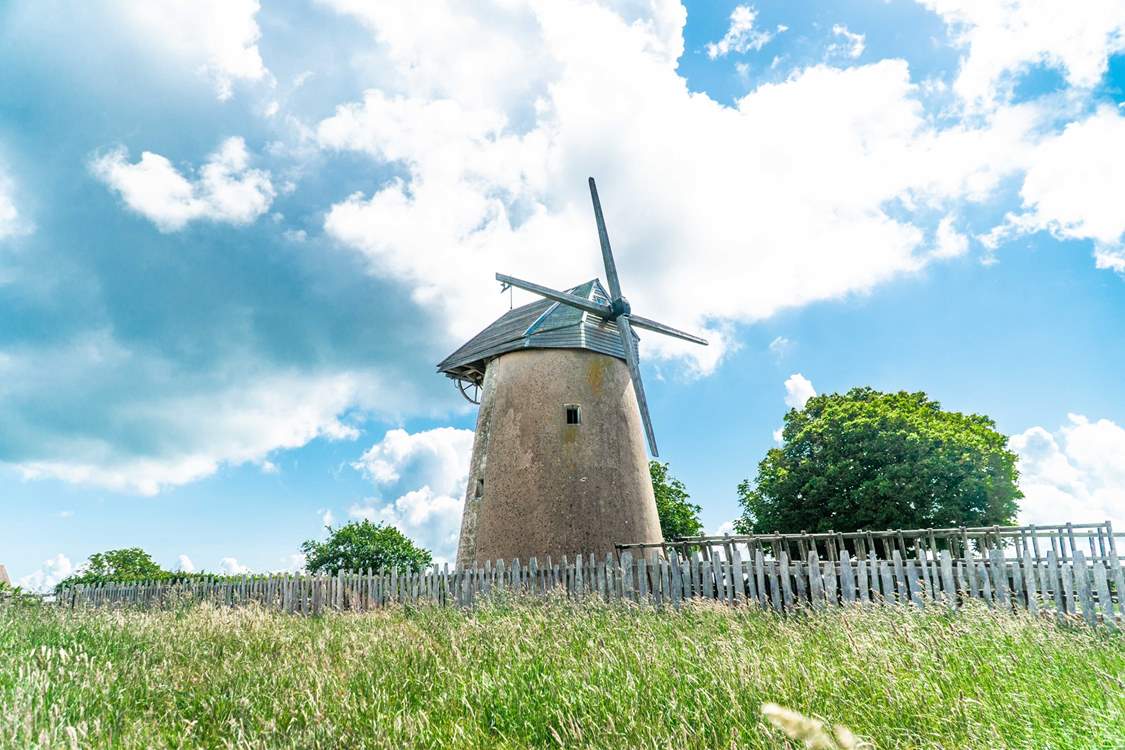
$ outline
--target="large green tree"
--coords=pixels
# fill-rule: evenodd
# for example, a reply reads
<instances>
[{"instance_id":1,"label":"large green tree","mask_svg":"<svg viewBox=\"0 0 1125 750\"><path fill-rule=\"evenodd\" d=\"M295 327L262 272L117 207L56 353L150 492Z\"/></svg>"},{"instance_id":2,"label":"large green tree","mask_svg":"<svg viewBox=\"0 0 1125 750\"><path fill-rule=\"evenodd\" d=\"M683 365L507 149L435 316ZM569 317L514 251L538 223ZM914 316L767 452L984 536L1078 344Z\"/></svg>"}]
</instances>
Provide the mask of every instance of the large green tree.
<instances>
[{"instance_id":1,"label":"large green tree","mask_svg":"<svg viewBox=\"0 0 1125 750\"><path fill-rule=\"evenodd\" d=\"M329 537L326 541L308 540L300 546L306 557L306 569L313 574L328 573L334 574L340 571L380 570L384 568L420 570L431 563L432 557L429 551L417 546L395 527L363 520L351 522L337 529L329 528Z\"/></svg>"},{"instance_id":2,"label":"large green tree","mask_svg":"<svg viewBox=\"0 0 1125 750\"><path fill-rule=\"evenodd\" d=\"M743 514L735 526L741 533L840 531L1008 524L1014 520L1022 494L1017 485L1017 456L1007 448L1007 438L996 430L994 422L986 416L946 411L922 392L883 393L869 388L856 388L843 395L832 393L811 398L802 410L792 409L785 415L781 447L770 449L759 465L756 482L743 481L738 488Z\"/></svg>"},{"instance_id":3,"label":"large green tree","mask_svg":"<svg viewBox=\"0 0 1125 750\"><path fill-rule=\"evenodd\" d=\"M652 460L650 464L650 472L662 534L665 540L681 537L701 534L703 526L699 518L700 506L689 502L690 496L684 483L670 475L668 464Z\"/></svg>"}]
</instances>

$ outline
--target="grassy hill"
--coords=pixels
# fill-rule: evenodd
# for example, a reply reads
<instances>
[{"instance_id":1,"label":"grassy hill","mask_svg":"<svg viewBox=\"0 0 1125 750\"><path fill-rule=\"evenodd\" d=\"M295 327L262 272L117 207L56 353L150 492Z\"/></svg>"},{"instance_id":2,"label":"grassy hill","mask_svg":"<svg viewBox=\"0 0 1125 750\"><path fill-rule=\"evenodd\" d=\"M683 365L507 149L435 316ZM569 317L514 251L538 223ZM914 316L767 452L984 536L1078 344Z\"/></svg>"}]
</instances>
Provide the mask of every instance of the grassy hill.
<instances>
[{"instance_id":1,"label":"grassy hill","mask_svg":"<svg viewBox=\"0 0 1125 750\"><path fill-rule=\"evenodd\" d=\"M0 608L0 747L293 747L438 747L758 748L795 747L761 717L761 704L771 701L846 726L877 747L1121 747L1125 736L1125 636L973 607L954 615L897 608L838 610L782 616L769 612L701 605L674 612L628 606L496 600L474 611L399 608L368 614L299 618L255 609L225 610L203 607L170 612L62 612L42 607Z\"/></svg>"}]
</instances>

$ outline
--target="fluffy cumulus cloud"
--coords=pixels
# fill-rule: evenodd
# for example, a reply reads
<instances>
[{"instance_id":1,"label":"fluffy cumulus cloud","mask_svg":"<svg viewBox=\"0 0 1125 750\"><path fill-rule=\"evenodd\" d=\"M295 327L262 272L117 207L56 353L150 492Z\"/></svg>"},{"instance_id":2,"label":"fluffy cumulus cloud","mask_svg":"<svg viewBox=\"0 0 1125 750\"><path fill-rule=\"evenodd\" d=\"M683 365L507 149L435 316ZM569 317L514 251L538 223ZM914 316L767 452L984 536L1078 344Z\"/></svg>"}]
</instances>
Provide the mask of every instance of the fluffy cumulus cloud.
<instances>
[{"instance_id":1,"label":"fluffy cumulus cloud","mask_svg":"<svg viewBox=\"0 0 1125 750\"><path fill-rule=\"evenodd\" d=\"M918 0L945 19L956 43L966 50L954 87L965 103L973 108L993 106L1008 95L1019 75L1034 66L1047 66L1061 71L1071 86L1089 89L1099 82L1107 69L1109 55L1125 50L1125 2L1121 0L1086 0L1078 4L1037 0Z\"/></svg>"},{"instance_id":2,"label":"fluffy cumulus cloud","mask_svg":"<svg viewBox=\"0 0 1125 750\"><path fill-rule=\"evenodd\" d=\"M452 560L455 554L473 439L472 430L443 427L415 433L399 429L391 430L355 463L355 467L369 477L380 490L396 496L394 500L384 501L374 498L351 506L349 516L394 525L417 542L433 551L438 562Z\"/></svg>"},{"instance_id":3,"label":"fluffy cumulus cloud","mask_svg":"<svg viewBox=\"0 0 1125 750\"><path fill-rule=\"evenodd\" d=\"M192 221L201 219L234 224L248 224L267 211L275 195L269 172L250 168L250 157L243 138L231 137L222 142L218 150L210 155L194 179L181 173L165 156L144 150L139 161L131 164L125 147L115 148L94 158L90 166L94 175L118 193L129 208L151 220L163 232L178 231Z\"/></svg>"},{"instance_id":4,"label":"fluffy cumulus cloud","mask_svg":"<svg viewBox=\"0 0 1125 750\"><path fill-rule=\"evenodd\" d=\"M60 553L44 561L41 567L32 573L22 577L17 581L17 585L31 591L43 593L51 592L55 585L75 571L75 567L66 555Z\"/></svg>"},{"instance_id":5,"label":"fluffy cumulus cloud","mask_svg":"<svg viewBox=\"0 0 1125 750\"><path fill-rule=\"evenodd\" d=\"M755 27L757 12L753 7L742 5L735 7L730 16L730 25L727 31L721 39L706 45L706 51L709 58L714 59L725 56L732 52L743 53L753 50L759 50L763 47L773 38L773 34Z\"/></svg>"},{"instance_id":6,"label":"fluffy cumulus cloud","mask_svg":"<svg viewBox=\"0 0 1125 750\"><path fill-rule=\"evenodd\" d=\"M1025 495L1021 510L1021 522L1047 524L1064 522L1097 523L1110 519L1118 529L1125 528L1125 428L1107 419L1092 420L1082 415L1070 414L1067 423L1053 432L1038 425L1010 438L1010 447L1019 455L1020 485Z\"/></svg>"},{"instance_id":7,"label":"fluffy cumulus cloud","mask_svg":"<svg viewBox=\"0 0 1125 750\"><path fill-rule=\"evenodd\" d=\"M784 401L787 406L794 409L803 409L807 401L817 395L812 382L800 373L793 373L784 383L786 395Z\"/></svg>"},{"instance_id":8,"label":"fluffy cumulus cloud","mask_svg":"<svg viewBox=\"0 0 1125 750\"><path fill-rule=\"evenodd\" d=\"M836 23L832 28L832 32L837 41L830 45L827 53L831 56L839 56L851 59L855 59L861 56L865 49L865 35L850 31L846 25Z\"/></svg>"},{"instance_id":9,"label":"fluffy cumulus cloud","mask_svg":"<svg viewBox=\"0 0 1125 750\"><path fill-rule=\"evenodd\" d=\"M185 554L180 554L177 559L177 566L176 570L187 573L195 572L195 565L189 556Z\"/></svg>"},{"instance_id":10,"label":"fluffy cumulus cloud","mask_svg":"<svg viewBox=\"0 0 1125 750\"><path fill-rule=\"evenodd\" d=\"M1069 124L1057 135L1044 140L1031 158L1020 192L1024 210L1009 214L1004 222L983 239L992 247L1010 237L1024 233L1045 230L1062 239L1081 239L1094 241L1096 265L1125 274L1125 211L1120 203L1125 189L1125 118L1112 107L1102 107L1087 119Z\"/></svg>"},{"instance_id":11,"label":"fluffy cumulus cloud","mask_svg":"<svg viewBox=\"0 0 1125 750\"><path fill-rule=\"evenodd\" d=\"M682 48L683 8L674 2L597 4L583 0L449 5L437 19L405 2L379 3L377 9L340 0L331 4L360 18L373 32L388 71L360 100L342 105L315 128L322 149L364 153L376 163L396 166L397 178L336 203L326 215L326 233L363 254L375 274L409 285L415 298L443 316L451 339L470 336L495 314L477 303L498 270L562 288L602 273L584 177L596 175L625 290L638 313L657 311L671 324L705 331L714 342L707 349L646 335L645 350L660 356L690 355L702 373L714 367L728 346L730 323L757 321L785 308L865 290L958 250L958 242L931 251L939 219L950 204L987 199L1004 178L1020 170L1042 115L1035 106L1005 106L980 123L937 126L927 117L906 62L892 59L841 69L822 64L804 68L783 81L758 87L730 106L690 91L675 67ZM481 40L464 33L458 51L477 64L451 59L441 43L450 28L485 29Z\"/></svg>"},{"instance_id":12,"label":"fluffy cumulus cloud","mask_svg":"<svg viewBox=\"0 0 1125 750\"><path fill-rule=\"evenodd\" d=\"M222 574L231 575L243 575L251 572L249 567L242 564L234 557L225 557L220 560L219 570Z\"/></svg>"},{"instance_id":13,"label":"fluffy cumulus cloud","mask_svg":"<svg viewBox=\"0 0 1125 750\"><path fill-rule=\"evenodd\" d=\"M178 60L210 79L220 100L232 98L235 83L239 81L259 81L270 78L257 45L261 35L256 19L260 6L258 0L167 0L157 3L110 0L108 9L118 14L125 24L142 42L161 54Z\"/></svg>"}]
</instances>

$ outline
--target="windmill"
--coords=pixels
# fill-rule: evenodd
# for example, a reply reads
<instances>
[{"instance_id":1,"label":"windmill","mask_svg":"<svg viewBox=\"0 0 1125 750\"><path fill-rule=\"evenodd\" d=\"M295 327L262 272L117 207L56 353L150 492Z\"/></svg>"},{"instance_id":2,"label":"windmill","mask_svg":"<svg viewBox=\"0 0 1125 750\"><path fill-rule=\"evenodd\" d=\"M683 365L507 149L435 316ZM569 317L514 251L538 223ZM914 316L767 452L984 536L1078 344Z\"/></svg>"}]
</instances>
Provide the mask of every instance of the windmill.
<instances>
[{"instance_id":1,"label":"windmill","mask_svg":"<svg viewBox=\"0 0 1125 750\"><path fill-rule=\"evenodd\" d=\"M458 564L546 555L612 551L615 543L659 541L661 536L643 441L654 457L659 455L638 362L636 328L706 345L704 339L633 313L622 291L595 182L588 179L608 286L608 290L597 278L563 292L499 273L495 276L505 290L515 287L534 293L543 299L509 311L440 363L437 370L453 379L466 399L480 404L458 553Z\"/></svg>"}]
</instances>

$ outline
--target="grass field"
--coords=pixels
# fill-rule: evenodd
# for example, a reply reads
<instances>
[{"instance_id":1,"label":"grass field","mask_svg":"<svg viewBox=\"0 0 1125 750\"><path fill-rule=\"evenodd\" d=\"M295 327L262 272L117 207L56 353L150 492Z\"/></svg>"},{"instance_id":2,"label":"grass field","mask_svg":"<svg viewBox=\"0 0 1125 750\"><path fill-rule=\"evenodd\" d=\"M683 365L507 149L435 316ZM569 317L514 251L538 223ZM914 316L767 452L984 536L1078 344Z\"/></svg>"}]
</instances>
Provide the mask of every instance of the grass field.
<instances>
[{"instance_id":1,"label":"grass field","mask_svg":"<svg viewBox=\"0 0 1125 750\"><path fill-rule=\"evenodd\" d=\"M471 613L433 608L303 619L254 609L222 610L205 607L165 613L67 613L44 608L0 609L0 747L65 747L322 747L527 747L669 748L796 747L762 718L761 705L770 701L846 726L877 747L1125 748L1125 637L974 608L955 615L893 608L785 615L704 605L675 612L633 607L547 602L495 601Z\"/></svg>"}]
</instances>

